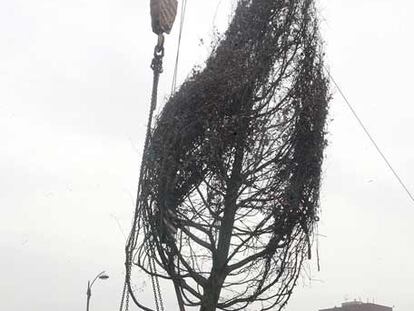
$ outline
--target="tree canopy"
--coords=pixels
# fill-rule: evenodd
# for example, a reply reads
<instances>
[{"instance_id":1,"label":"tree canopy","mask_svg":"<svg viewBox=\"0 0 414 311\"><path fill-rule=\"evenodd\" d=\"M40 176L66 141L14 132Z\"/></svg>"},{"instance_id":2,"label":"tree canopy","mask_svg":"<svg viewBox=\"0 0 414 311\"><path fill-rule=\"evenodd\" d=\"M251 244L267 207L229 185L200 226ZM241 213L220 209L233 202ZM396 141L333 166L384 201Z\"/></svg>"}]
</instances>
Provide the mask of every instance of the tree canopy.
<instances>
[{"instance_id":1,"label":"tree canopy","mask_svg":"<svg viewBox=\"0 0 414 311\"><path fill-rule=\"evenodd\" d=\"M288 300L299 276L304 259L311 257L312 232L318 219L319 192L325 137L325 123L329 98L328 80L323 71L323 52L318 26L317 11L313 0L240 0L228 29L214 46L213 52L202 69L194 70L192 74L168 101L157 119L144 156L144 179L140 189L134 225L127 248L127 264L152 276L171 280L175 287L178 301L181 306L199 307L201 311L224 310L272 310L283 307ZM134 282L132 273L127 281ZM132 299L138 301L131 289Z\"/></svg>"}]
</instances>

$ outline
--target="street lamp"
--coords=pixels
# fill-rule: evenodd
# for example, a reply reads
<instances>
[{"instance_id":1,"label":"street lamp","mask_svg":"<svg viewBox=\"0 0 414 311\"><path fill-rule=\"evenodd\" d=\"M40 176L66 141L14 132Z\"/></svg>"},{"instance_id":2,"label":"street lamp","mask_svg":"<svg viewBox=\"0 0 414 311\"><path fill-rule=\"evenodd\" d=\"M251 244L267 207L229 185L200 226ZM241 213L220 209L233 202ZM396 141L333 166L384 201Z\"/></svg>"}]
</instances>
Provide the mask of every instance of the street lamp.
<instances>
[{"instance_id":1,"label":"street lamp","mask_svg":"<svg viewBox=\"0 0 414 311\"><path fill-rule=\"evenodd\" d=\"M104 272L106 271L103 271L97 275L93 280L92 282L90 281L88 281L87 294L87 305L86 310L89 311L89 307L91 294L91 289L95 281L99 279L104 280L108 279L110 277Z\"/></svg>"}]
</instances>

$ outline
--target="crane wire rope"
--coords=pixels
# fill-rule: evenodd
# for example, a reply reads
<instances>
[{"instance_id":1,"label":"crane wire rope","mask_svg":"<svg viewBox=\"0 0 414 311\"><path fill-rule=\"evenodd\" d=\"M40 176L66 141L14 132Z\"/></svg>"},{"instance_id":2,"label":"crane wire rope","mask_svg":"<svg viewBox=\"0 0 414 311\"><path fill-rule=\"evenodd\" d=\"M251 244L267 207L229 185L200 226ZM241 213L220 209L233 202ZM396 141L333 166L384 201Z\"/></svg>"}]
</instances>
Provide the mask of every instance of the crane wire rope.
<instances>
[{"instance_id":1,"label":"crane wire rope","mask_svg":"<svg viewBox=\"0 0 414 311\"><path fill-rule=\"evenodd\" d=\"M181 47L182 37L184 26L186 12L187 4L187 0L182 0L180 18L180 27L178 41L176 56L175 64L174 69L172 82L171 95L175 92L177 84L177 79L179 62L180 54Z\"/></svg>"},{"instance_id":2,"label":"crane wire rope","mask_svg":"<svg viewBox=\"0 0 414 311\"><path fill-rule=\"evenodd\" d=\"M388 167L403 189L407 194L414 204L414 196L410 191L407 186L398 173L379 146L364 124L362 120L358 115L356 111L351 104L339 85L333 77L329 70L325 66L325 71L327 72L328 76L335 86L348 107L355 118L377 151Z\"/></svg>"}]
</instances>

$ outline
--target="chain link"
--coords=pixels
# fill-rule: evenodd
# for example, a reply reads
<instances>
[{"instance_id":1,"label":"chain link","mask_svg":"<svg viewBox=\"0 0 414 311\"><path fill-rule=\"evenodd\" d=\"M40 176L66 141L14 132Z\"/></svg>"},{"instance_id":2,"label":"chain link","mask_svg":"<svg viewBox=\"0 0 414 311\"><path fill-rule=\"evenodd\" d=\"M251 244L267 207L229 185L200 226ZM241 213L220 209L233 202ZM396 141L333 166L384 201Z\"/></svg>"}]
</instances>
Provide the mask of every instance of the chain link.
<instances>
[{"instance_id":1,"label":"chain link","mask_svg":"<svg viewBox=\"0 0 414 311\"><path fill-rule=\"evenodd\" d=\"M126 276L119 310L122 311L125 305L125 311L129 310L130 290L129 286L131 279L133 250L137 241L136 235L139 218L138 215L138 211L141 204L140 199L142 192L142 183L147 172L146 161L147 150L149 143L152 125L153 115L156 108L157 102L158 85L160 75L163 71L164 43L164 35L159 35L157 44L154 49L154 56L151 64L151 68L154 74L150 110L146 134L143 157L141 164L141 170L138 187L137 202L133 225L127 246L126 253ZM161 292L160 283L159 283L155 261L155 252L152 246L148 245L150 251L149 262L153 292L155 300L156 311L165 311ZM143 224L144 235L147 235L147 224Z\"/></svg>"}]
</instances>

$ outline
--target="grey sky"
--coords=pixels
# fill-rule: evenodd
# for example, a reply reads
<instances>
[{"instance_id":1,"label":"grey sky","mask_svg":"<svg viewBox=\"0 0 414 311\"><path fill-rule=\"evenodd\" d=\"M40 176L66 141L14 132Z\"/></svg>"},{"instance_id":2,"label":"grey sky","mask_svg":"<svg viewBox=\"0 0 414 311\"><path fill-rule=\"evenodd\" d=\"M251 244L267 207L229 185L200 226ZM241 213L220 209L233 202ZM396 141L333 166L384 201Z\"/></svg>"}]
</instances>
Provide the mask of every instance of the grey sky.
<instances>
[{"instance_id":1,"label":"grey sky","mask_svg":"<svg viewBox=\"0 0 414 311\"><path fill-rule=\"evenodd\" d=\"M124 237L131 223L151 82L150 60L155 38L151 32L148 0L77 0L0 0L0 309L9 311L84 310L86 281L104 269L112 278L93 286L92 310L117 310L122 285ZM314 280L302 279L287 309L291 311L312 311L337 304L346 299L361 298L395 306L397 311L411 311L414 304L413 227L414 207L379 157L334 88L331 105L327 155L324 167L324 179L321 202L320 244L321 272L317 272L315 259L308 263L308 270ZM412 102L412 73L414 69L414 44L412 40L414 3L406 0L319 0L323 19L322 27L327 49L327 64L353 105L410 189L414 191L414 157L413 148L414 110ZM193 65L201 62L208 53L214 25L222 29L233 0L194 1L188 3L179 79L183 80ZM162 100L170 91L178 25L167 39L165 70L161 80Z\"/></svg>"}]
</instances>

